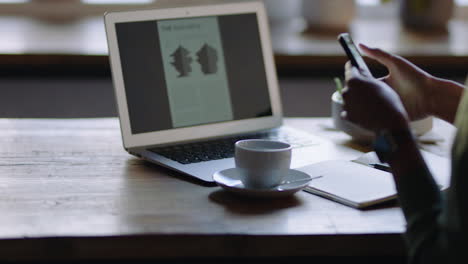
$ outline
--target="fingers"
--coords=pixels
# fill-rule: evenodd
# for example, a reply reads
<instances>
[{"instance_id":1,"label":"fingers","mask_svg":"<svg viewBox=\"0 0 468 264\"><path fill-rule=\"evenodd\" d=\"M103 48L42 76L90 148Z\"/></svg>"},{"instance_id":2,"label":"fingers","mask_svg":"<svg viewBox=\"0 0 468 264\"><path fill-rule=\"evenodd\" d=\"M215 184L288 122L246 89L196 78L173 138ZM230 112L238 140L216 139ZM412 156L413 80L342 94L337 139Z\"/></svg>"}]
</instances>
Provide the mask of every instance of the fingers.
<instances>
[{"instance_id":1,"label":"fingers","mask_svg":"<svg viewBox=\"0 0 468 264\"><path fill-rule=\"evenodd\" d=\"M340 113L340 117L343 119L347 120L348 118L348 116L347 111L343 111Z\"/></svg>"},{"instance_id":2,"label":"fingers","mask_svg":"<svg viewBox=\"0 0 468 264\"><path fill-rule=\"evenodd\" d=\"M345 68L345 78L346 82L350 80L352 77L352 72L351 72L353 67L352 66L350 61L348 61L347 63L346 61Z\"/></svg>"},{"instance_id":3,"label":"fingers","mask_svg":"<svg viewBox=\"0 0 468 264\"><path fill-rule=\"evenodd\" d=\"M392 84L391 76L389 75L382 77L377 79L377 80L385 83L391 87L393 90L394 88Z\"/></svg>"},{"instance_id":4,"label":"fingers","mask_svg":"<svg viewBox=\"0 0 468 264\"><path fill-rule=\"evenodd\" d=\"M389 75L382 77L376 79L379 81L386 82L386 81L389 77Z\"/></svg>"},{"instance_id":5,"label":"fingers","mask_svg":"<svg viewBox=\"0 0 468 264\"><path fill-rule=\"evenodd\" d=\"M346 82L348 82L353 79L356 78L368 78L368 76L364 75L359 69L351 65L352 64L348 61L345 65L345 78Z\"/></svg>"},{"instance_id":6,"label":"fingers","mask_svg":"<svg viewBox=\"0 0 468 264\"><path fill-rule=\"evenodd\" d=\"M363 76L361 72L355 67L352 67L350 70L351 76L354 78L359 78Z\"/></svg>"},{"instance_id":7,"label":"fingers","mask_svg":"<svg viewBox=\"0 0 468 264\"><path fill-rule=\"evenodd\" d=\"M394 72L398 72L409 76L416 75L420 75L429 76L429 74L412 63L404 58L400 56L389 53L378 48L371 48L363 44L359 44L359 45L366 55L371 58L376 60L380 63L386 66L390 72L391 76Z\"/></svg>"},{"instance_id":8,"label":"fingers","mask_svg":"<svg viewBox=\"0 0 468 264\"><path fill-rule=\"evenodd\" d=\"M351 70L352 66L351 61L347 61L345 64L345 71Z\"/></svg>"},{"instance_id":9,"label":"fingers","mask_svg":"<svg viewBox=\"0 0 468 264\"><path fill-rule=\"evenodd\" d=\"M356 124L356 120L355 120L350 116L348 111L343 111L340 113L340 117L344 120L346 120L352 123Z\"/></svg>"},{"instance_id":10,"label":"fingers","mask_svg":"<svg viewBox=\"0 0 468 264\"><path fill-rule=\"evenodd\" d=\"M345 120L347 120L354 123L357 123L356 115L357 113L355 112L360 112L360 109L355 108L351 109L350 110L350 106L347 104L346 104L346 100L348 100L349 103L351 99L352 100L357 100L355 99L350 98L351 97L348 93L346 97L349 99L346 99L345 98L345 102L343 106L343 110L340 114L340 117Z\"/></svg>"},{"instance_id":11,"label":"fingers","mask_svg":"<svg viewBox=\"0 0 468 264\"><path fill-rule=\"evenodd\" d=\"M345 120L347 120L355 124L360 123L363 115L359 113L363 110L362 103L363 97L366 93L367 87L369 81L367 77L362 75L362 74L356 67L352 67L348 62L346 68L346 79L347 85L342 94L344 104L343 106L343 110L340 114L340 117Z\"/></svg>"},{"instance_id":12,"label":"fingers","mask_svg":"<svg viewBox=\"0 0 468 264\"><path fill-rule=\"evenodd\" d=\"M375 60L389 68L390 68L394 66L400 62L400 57L387 52L381 49L377 48L372 48L367 46L363 44L359 44L360 49L361 48L365 55Z\"/></svg>"}]
</instances>

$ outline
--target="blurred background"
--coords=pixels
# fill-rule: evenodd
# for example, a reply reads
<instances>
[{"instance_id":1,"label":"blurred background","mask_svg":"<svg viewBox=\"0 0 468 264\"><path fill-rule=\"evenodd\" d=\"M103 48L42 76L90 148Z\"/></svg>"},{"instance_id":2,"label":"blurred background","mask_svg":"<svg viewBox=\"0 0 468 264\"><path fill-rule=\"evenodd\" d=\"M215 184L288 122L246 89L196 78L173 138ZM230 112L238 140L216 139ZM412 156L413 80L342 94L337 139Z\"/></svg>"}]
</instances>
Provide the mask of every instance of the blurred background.
<instances>
[{"instance_id":1,"label":"blurred background","mask_svg":"<svg viewBox=\"0 0 468 264\"><path fill-rule=\"evenodd\" d=\"M336 88L332 78L343 76L343 68L346 58L336 40L337 33L350 32L356 42L361 42L402 55L432 74L462 82L467 74L468 64L468 0L265 0L271 31L284 108L285 116L330 116L330 97ZM0 117L103 117L116 116L103 19L104 12L110 11L153 8L169 4L203 4L209 2L227 2L231 0L4 0L0 0ZM385 69L372 61L368 61L376 76L385 75Z\"/></svg>"}]
</instances>

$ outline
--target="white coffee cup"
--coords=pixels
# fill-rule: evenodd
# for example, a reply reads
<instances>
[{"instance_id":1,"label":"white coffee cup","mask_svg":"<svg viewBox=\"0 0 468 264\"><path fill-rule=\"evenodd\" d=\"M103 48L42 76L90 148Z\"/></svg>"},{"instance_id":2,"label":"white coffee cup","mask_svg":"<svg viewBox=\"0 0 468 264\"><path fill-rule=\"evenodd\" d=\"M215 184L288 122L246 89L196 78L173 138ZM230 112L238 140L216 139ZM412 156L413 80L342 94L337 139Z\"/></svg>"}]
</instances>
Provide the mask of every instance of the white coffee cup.
<instances>
[{"instance_id":1,"label":"white coffee cup","mask_svg":"<svg viewBox=\"0 0 468 264\"><path fill-rule=\"evenodd\" d=\"M235 143L235 161L236 167L239 171L241 180L246 188L251 188L262 189L271 188L280 184L284 179L290 168L292 152L292 148L290 144L278 141L255 139L248 140L242 140Z\"/></svg>"}]
</instances>

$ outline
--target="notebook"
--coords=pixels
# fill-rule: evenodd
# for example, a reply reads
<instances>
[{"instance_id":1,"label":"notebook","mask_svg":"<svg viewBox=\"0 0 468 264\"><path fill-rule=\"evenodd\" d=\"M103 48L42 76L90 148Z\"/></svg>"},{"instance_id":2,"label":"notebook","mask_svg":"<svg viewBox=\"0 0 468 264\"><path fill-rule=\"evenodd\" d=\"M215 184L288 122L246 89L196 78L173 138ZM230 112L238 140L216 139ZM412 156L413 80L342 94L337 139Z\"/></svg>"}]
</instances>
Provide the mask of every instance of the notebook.
<instances>
[{"instance_id":1,"label":"notebook","mask_svg":"<svg viewBox=\"0 0 468 264\"><path fill-rule=\"evenodd\" d=\"M314 159L316 147L322 140L307 133L282 126L283 115L265 8L262 1L244 1L240 2L216 1L202 5L188 2L183 6L173 6L169 3L159 9L109 13L105 15L105 21L113 81L124 147L130 154L207 182L213 182L213 174L217 171L234 167L234 143L239 139L264 138L285 141L294 145L292 167L304 166Z\"/></svg>"},{"instance_id":2,"label":"notebook","mask_svg":"<svg viewBox=\"0 0 468 264\"><path fill-rule=\"evenodd\" d=\"M380 163L375 152L369 152L355 160L349 161L340 160L326 161L306 166L298 169L310 175L321 176L314 179L305 189L305 191L352 207L362 209L380 204L397 198L397 193L392 174L386 171L372 167L370 164L376 164L387 167L389 165ZM422 154L438 185L444 190L448 188L450 183L450 159L436 155L426 151L422 150Z\"/></svg>"}]
</instances>

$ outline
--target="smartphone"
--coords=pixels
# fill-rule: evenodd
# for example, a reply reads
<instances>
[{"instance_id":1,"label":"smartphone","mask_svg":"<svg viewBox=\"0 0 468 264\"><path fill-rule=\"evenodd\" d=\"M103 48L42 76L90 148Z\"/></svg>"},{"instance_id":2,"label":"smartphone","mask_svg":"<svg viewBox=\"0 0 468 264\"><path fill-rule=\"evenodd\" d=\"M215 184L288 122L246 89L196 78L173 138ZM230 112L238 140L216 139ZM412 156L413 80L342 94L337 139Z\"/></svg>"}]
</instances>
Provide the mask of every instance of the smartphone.
<instances>
[{"instance_id":1,"label":"smartphone","mask_svg":"<svg viewBox=\"0 0 468 264\"><path fill-rule=\"evenodd\" d=\"M361 72L366 72L369 76L373 76L372 75L368 67L358 49L354 43L351 37L348 33L343 33L338 36L338 40L347 55L353 66L358 68Z\"/></svg>"}]
</instances>

